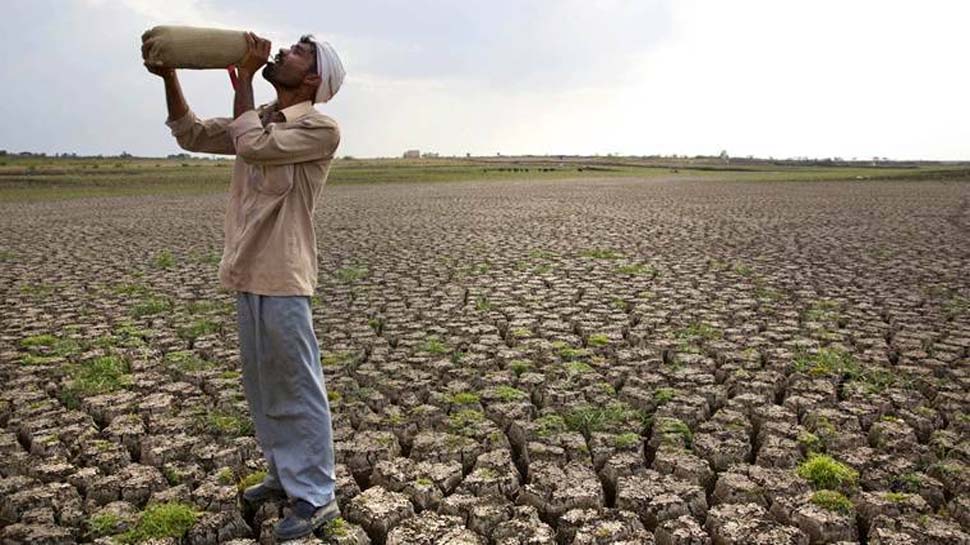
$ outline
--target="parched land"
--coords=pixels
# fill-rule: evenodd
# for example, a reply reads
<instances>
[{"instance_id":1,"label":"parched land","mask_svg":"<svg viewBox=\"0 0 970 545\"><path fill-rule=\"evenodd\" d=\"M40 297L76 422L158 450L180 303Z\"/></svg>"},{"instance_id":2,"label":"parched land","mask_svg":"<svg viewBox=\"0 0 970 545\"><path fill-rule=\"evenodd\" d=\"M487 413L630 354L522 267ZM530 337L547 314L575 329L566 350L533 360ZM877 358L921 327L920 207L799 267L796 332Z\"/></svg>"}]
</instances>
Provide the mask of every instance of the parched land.
<instances>
[{"instance_id":1,"label":"parched land","mask_svg":"<svg viewBox=\"0 0 970 545\"><path fill-rule=\"evenodd\" d=\"M476 165L478 179L445 184L399 171L370 184L338 170L319 207L320 288L312 304L335 428L341 517L311 542L350 544L661 544L968 544L970 536L970 183L948 176L878 178L869 171L840 175L653 170L513 171ZM92 182L72 194L53 173L35 172L0 187L0 539L4 543L139 542L269 544L283 505L268 504L253 512L238 505L238 490L261 479L262 459L249 419L239 374L234 296L217 286L224 194L195 187L191 167L174 166L179 190L117 196L117 187ZM164 175L142 165L128 174L149 185ZM218 165L199 167L221 183L229 170ZM79 198L50 199L58 190Z\"/></svg>"}]
</instances>

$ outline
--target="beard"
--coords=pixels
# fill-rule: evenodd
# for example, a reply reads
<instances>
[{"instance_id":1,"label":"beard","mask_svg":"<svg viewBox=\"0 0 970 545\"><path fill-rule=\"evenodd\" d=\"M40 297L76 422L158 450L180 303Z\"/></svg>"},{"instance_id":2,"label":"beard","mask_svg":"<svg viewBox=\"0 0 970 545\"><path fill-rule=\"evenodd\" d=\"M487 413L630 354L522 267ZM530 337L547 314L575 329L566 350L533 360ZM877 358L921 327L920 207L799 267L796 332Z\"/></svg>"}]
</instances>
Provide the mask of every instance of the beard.
<instances>
[{"instance_id":1,"label":"beard","mask_svg":"<svg viewBox=\"0 0 970 545\"><path fill-rule=\"evenodd\" d=\"M274 80L276 73L277 67L275 63L271 62L267 62L261 72L263 78L269 82L274 84Z\"/></svg>"},{"instance_id":2,"label":"beard","mask_svg":"<svg viewBox=\"0 0 970 545\"><path fill-rule=\"evenodd\" d=\"M267 62L262 69L262 77L277 88L292 89L299 87L302 82L302 78L298 79L292 77L292 74L287 74L287 71L283 69L282 65L272 62Z\"/></svg>"}]
</instances>

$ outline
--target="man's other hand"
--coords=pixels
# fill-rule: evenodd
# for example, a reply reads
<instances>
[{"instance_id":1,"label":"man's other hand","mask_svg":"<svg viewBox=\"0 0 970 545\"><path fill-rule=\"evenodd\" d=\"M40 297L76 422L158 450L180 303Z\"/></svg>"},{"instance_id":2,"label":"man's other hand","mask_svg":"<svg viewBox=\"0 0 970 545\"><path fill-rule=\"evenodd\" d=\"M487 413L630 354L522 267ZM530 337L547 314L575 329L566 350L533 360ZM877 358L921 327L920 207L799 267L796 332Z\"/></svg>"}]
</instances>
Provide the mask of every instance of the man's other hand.
<instances>
[{"instance_id":1,"label":"man's other hand","mask_svg":"<svg viewBox=\"0 0 970 545\"><path fill-rule=\"evenodd\" d=\"M267 63L269 55L271 51L271 43L269 40L262 38L251 32L246 32L246 38L248 46L247 51L242 59L237 66L237 69L240 77L252 77L261 67Z\"/></svg>"}]
</instances>

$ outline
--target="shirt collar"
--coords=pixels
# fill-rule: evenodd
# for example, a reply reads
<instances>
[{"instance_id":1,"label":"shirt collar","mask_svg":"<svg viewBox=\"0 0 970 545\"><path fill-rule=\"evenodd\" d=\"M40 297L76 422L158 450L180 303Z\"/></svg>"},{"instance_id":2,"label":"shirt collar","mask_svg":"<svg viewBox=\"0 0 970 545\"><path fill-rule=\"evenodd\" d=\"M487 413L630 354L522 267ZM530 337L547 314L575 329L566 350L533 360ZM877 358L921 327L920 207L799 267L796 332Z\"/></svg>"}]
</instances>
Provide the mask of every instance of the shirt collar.
<instances>
[{"instance_id":1,"label":"shirt collar","mask_svg":"<svg viewBox=\"0 0 970 545\"><path fill-rule=\"evenodd\" d=\"M287 122L291 122L310 112L313 108L311 100L307 100L293 105L280 110Z\"/></svg>"}]
</instances>

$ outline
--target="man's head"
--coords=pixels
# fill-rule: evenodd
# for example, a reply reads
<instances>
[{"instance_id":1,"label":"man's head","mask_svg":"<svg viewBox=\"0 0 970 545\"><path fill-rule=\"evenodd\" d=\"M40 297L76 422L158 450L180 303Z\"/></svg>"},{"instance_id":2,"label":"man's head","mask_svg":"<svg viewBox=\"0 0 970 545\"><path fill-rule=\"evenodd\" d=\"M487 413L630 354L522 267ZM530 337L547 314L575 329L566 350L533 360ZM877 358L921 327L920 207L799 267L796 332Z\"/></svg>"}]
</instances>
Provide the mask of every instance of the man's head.
<instances>
[{"instance_id":1,"label":"man's head","mask_svg":"<svg viewBox=\"0 0 970 545\"><path fill-rule=\"evenodd\" d=\"M265 79L278 88L296 91L310 99L314 96L321 80L317 66L316 45L311 36L307 35L300 38L298 42L287 48L281 48L272 61L268 62L263 69L262 74Z\"/></svg>"},{"instance_id":2,"label":"man's head","mask_svg":"<svg viewBox=\"0 0 970 545\"><path fill-rule=\"evenodd\" d=\"M314 102L326 102L338 91L344 76L344 70L340 61L332 47L326 42L319 42L310 35L305 35L289 48L281 48L275 57L266 64L262 72L264 78L277 88L296 92L297 95Z\"/></svg>"}]
</instances>

